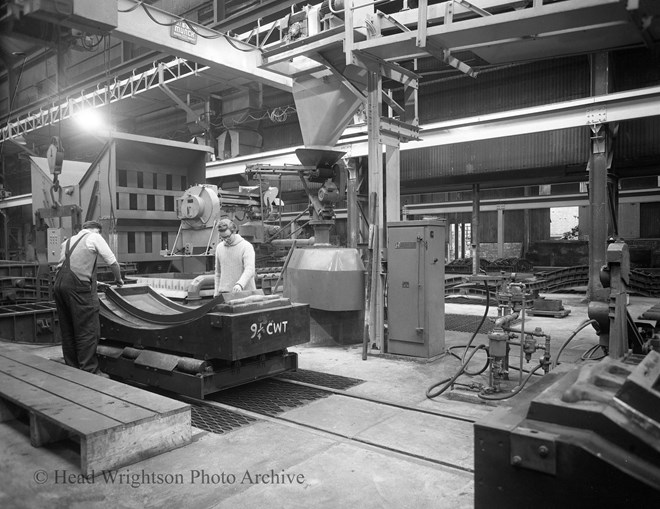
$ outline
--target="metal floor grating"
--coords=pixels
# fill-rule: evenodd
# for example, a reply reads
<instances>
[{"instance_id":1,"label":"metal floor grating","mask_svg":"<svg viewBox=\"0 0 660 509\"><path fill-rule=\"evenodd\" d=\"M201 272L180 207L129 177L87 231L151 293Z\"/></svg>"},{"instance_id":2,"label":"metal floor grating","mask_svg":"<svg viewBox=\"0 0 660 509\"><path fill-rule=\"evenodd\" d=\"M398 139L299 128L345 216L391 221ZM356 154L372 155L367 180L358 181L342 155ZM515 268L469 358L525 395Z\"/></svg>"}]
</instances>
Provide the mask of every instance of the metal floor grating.
<instances>
[{"instance_id":1,"label":"metal floor grating","mask_svg":"<svg viewBox=\"0 0 660 509\"><path fill-rule=\"evenodd\" d=\"M201 429L218 434L224 434L257 421L258 419L247 416L221 408L201 405L191 405L191 417L192 425Z\"/></svg>"},{"instance_id":2,"label":"metal floor grating","mask_svg":"<svg viewBox=\"0 0 660 509\"><path fill-rule=\"evenodd\" d=\"M271 379L267 379L225 390L210 396L207 399L265 415L274 416L304 405L311 402L331 395L331 393L322 390Z\"/></svg>"},{"instance_id":3,"label":"metal floor grating","mask_svg":"<svg viewBox=\"0 0 660 509\"><path fill-rule=\"evenodd\" d=\"M474 333L482 318L481 316L446 314L445 317L445 330ZM479 333L486 334L493 330L495 324L487 317L479 330Z\"/></svg>"},{"instance_id":4,"label":"metal floor grating","mask_svg":"<svg viewBox=\"0 0 660 509\"><path fill-rule=\"evenodd\" d=\"M330 388L340 390L345 390L365 382L364 380L336 375L308 370L299 370L286 372L279 375L276 378L292 380Z\"/></svg>"},{"instance_id":5,"label":"metal floor grating","mask_svg":"<svg viewBox=\"0 0 660 509\"><path fill-rule=\"evenodd\" d=\"M264 415L274 416L314 401L332 395L324 390L289 383L272 378L243 385L222 391L207 397L208 400L226 404ZM258 421L258 419L240 414L223 408L203 405L192 405L191 419L194 426L207 431L219 434L227 433L239 428ZM344 390L364 382L363 380L307 370L297 370L299 371L282 373L277 378L288 379L340 390Z\"/></svg>"}]
</instances>

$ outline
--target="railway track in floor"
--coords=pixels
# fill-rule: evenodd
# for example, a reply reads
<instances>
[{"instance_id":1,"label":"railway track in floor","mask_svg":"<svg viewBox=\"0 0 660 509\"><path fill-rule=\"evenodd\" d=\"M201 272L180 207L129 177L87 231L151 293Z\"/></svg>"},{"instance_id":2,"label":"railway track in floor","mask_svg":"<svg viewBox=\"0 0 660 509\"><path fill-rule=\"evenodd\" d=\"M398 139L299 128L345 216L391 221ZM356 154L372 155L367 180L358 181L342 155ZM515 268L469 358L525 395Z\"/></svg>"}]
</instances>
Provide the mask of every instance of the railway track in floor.
<instances>
[{"instance_id":1,"label":"railway track in floor","mask_svg":"<svg viewBox=\"0 0 660 509\"><path fill-rule=\"evenodd\" d=\"M472 461L457 461L448 449L442 452L433 449L429 451L415 440L415 431L425 432L442 430L461 438L454 446L472 449L472 426L474 419L447 412L421 408L383 399L370 397L348 392L347 388L330 387L307 381L275 377L209 395L206 399L180 398L192 405L192 425L210 432L223 434L260 421L268 421L307 430L319 435L354 444L384 453L467 473L473 473ZM330 397L336 398L333 404L342 405L342 401L355 409L355 405L369 408L371 412L383 411L387 417L370 429L368 434L336 429L314 422L313 412L289 411L300 409L313 402ZM382 439L378 427L391 418L417 422L421 430L411 430L407 438L410 442ZM428 436L423 436L421 441L428 440Z\"/></svg>"}]
</instances>

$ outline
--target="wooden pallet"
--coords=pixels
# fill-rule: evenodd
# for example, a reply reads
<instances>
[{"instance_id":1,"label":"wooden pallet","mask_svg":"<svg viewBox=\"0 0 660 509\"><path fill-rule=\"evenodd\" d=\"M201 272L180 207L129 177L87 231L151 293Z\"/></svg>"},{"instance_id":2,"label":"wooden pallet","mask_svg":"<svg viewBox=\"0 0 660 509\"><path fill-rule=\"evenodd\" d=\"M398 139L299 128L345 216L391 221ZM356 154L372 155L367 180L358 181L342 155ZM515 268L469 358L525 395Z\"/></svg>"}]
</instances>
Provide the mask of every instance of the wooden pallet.
<instances>
[{"instance_id":1,"label":"wooden pallet","mask_svg":"<svg viewBox=\"0 0 660 509\"><path fill-rule=\"evenodd\" d=\"M36 447L63 439L72 438L80 442L81 470L84 475L92 476L128 465L187 444L191 442L191 411L189 405L14 349L0 349L0 422L11 420L27 412L29 416L31 444Z\"/></svg>"}]
</instances>

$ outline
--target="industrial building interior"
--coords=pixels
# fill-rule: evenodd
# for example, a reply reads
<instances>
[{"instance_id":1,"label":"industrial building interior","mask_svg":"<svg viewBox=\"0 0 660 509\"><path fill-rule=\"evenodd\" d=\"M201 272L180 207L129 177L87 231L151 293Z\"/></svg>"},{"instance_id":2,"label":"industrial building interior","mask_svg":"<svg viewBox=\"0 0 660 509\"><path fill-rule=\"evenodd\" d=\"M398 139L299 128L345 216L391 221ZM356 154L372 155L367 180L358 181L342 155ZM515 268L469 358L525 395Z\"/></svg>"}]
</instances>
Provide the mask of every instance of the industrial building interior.
<instances>
[{"instance_id":1,"label":"industrial building interior","mask_svg":"<svg viewBox=\"0 0 660 509\"><path fill-rule=\"evenodd\" d=\"M320 507L324 508L659 507L660 493L660 1L637 0L0 0L0 440L4 449L0 472L1 507ZM101 338L96 352L106 379L65 365L52 287L63 243L91 219L100 222L127 284L115 287L109 267L98 265ZM214 295L214 256L220 219L231 218L256 251L256 291Z\"/></svg>"}]
</instances>

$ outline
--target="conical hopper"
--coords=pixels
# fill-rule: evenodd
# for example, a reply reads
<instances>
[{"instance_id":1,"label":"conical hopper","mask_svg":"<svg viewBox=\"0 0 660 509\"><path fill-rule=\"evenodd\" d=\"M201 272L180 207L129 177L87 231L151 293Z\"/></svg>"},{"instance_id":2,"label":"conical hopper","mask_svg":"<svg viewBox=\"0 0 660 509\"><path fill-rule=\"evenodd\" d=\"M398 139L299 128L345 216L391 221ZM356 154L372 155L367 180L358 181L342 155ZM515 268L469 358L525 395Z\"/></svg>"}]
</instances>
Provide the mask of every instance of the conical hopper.
<instances>
[{"instance_id":1,"label":"conical hopper","mask_svg":"<svg viewBox=\"0 0 660 509\"><path fill-rule=\"evenodd\" d=\"M307 148L300 148L295 150L295 153L302 165L317 168L331 168L345 153L344 151L340 151L329 149Z\"/></svg>"},{"instance_id":2,"label":"conical hopper","mask_svg":"<svg viewBox=\"0 0 660 509\"><path fill-rule=\"evenodd\" d=\"M322 78L317 78L310 76L295 78L293 82L293 94L303 138L306 148L332 149L357 110L362 101L342 83L340 79L333 75L329 75Z\"/></svg>"}]
</instances>

